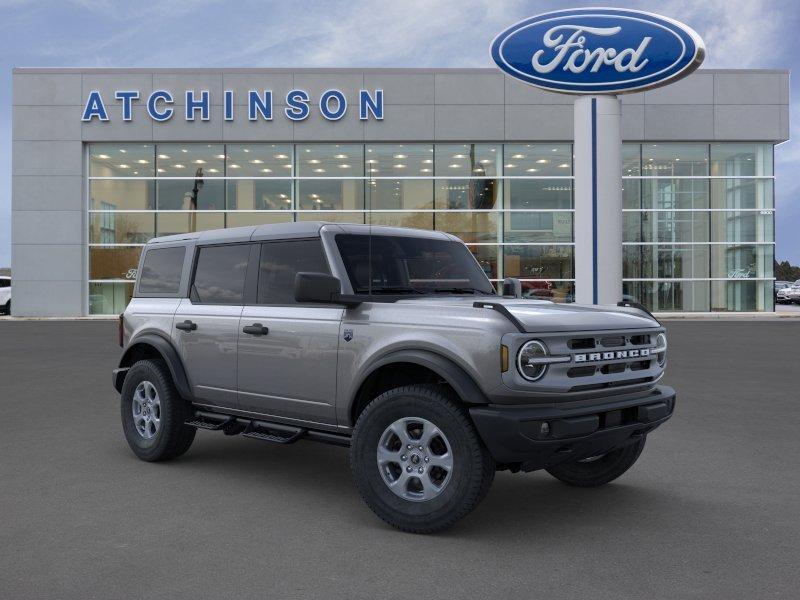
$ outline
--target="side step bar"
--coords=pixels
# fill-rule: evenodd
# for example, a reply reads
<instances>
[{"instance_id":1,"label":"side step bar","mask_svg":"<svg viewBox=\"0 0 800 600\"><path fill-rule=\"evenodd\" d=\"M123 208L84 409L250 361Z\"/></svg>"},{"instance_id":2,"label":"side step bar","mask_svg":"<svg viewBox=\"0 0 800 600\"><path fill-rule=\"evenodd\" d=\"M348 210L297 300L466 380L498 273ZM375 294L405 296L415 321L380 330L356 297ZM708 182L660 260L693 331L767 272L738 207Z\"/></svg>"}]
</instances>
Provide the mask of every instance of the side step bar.
<instances>
[{"instance_id":1,"label":"side step bar","mask_svg":"<svg viewBox=\"0 0 800 600\"><path fill-rule=\"evenodd\" d=\"M185 422L185 425L208 430L221 430L227 435L235 435L239 434L245 437L280 444L291 444L303 438L315 441L346 447L350 445L350 437L345 435L271 422L227 415L204 411L195 411L194 416Z\"/></svg>"}]
</instances>

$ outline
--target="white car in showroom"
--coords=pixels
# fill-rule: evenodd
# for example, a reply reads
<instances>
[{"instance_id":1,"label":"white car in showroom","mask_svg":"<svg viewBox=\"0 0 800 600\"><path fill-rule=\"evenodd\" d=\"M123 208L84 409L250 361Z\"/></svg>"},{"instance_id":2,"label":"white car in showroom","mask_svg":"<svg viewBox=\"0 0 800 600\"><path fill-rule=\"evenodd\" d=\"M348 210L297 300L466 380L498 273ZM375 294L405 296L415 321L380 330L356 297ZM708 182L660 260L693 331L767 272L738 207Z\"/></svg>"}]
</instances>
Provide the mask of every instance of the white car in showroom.
<instances>
[{"instance_id":1,"label":"white car in showroom","mask_svg":"<svg viewBox=\"0 0 800 600\"><path fill-rule=\"evenodd\" d=\"M10 314L11 308L11 278L7 276L0 276L0 313L6 314Z\"/></svg>"}]
</instances>

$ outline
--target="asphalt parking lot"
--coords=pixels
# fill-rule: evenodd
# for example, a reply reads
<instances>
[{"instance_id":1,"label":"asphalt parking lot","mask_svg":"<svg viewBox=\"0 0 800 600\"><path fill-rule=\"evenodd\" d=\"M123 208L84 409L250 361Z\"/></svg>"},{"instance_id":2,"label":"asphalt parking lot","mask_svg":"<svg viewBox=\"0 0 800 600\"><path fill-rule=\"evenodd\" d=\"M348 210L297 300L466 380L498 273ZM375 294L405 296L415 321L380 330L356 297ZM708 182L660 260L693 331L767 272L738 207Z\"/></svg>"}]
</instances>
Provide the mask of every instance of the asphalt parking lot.
<instances>
[{"instance_id":1,"label":"asphalt parking lot","mask_svg":"<svg viewBox=\"0 0 800 600\"><path fill-rule=\"evenodd\" d=\"M18 600L30 598L369 598L670 598L797 598L800 581L800 388L797 374L800 322L669 322L670 354L667 382L679 390L679 404L674 419L652 435L638 464L617 482L597 490L571 489L543 473L518 475L500 472L488 497L473 514L445 534L424 537L400 533L381 523L361 502L351 481L345 449L307 442L284 447L202 431L188 454L173 463L147 464L135 459L122 437L117 399L109 377L119 355L114 322L0 322L0 597Z\"/></svg>"}]
</instances>

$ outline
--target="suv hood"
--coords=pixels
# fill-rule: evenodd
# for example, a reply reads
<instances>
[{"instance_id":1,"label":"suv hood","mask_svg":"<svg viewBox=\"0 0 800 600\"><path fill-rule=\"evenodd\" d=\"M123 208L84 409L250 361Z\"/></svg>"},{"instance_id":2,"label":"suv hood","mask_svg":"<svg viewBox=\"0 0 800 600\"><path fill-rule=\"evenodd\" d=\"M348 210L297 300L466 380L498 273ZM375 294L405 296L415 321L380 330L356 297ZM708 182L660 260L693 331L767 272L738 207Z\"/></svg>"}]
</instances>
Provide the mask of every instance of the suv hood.
<instances>
[{"instance_id":1,"label":"suv hood","mask_svg":"<svg viewBox=\"0 0 800 600\"><path fill-rule=\"evenodd\" d=\"M658 322L638 309L613 306L591 306L572 304L559 304L546 301L486 296L436 296L403 300L398 302L443 307L471 307L476 301L503 305L524 327L527 332L612 330L625 329L645 329L659 326ZM487 308L476 308L473 310L490 310Z\"/></svg>"}]
</instances>

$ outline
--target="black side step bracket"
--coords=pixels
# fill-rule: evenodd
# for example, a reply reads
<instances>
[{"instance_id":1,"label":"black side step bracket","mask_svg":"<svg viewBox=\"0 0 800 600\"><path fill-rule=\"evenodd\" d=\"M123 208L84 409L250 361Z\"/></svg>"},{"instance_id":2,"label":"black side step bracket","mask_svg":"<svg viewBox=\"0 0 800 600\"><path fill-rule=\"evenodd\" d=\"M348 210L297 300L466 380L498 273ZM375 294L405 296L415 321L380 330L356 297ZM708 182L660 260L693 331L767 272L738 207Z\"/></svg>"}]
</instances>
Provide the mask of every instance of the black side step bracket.
<instances>
[{"instance_id":1,"label":"black side step bracket","mask_svg":"<svg viewBox=\"0 0 800 600\"><path fill-rule=\"evenodd\" d=\"M281 444L290 444L295 442L307 434L307 430L303 428L290 426L274 423L270 423L262 421L251 421L247 428L241 435L245 437Z\"/></svg>"},{"instance_id":2,"label":"black side step bracket","mask_svg":"<svg viewBox=\"0 0 800 600\"><path fill-rule=\"evenodd\" d=\"M236 421L235 417L200 411L196 411L194 417L184 423L187 425L195 427L199 429L214 430L218 430L222 429Z\"/></svg>"}]
</instances>

